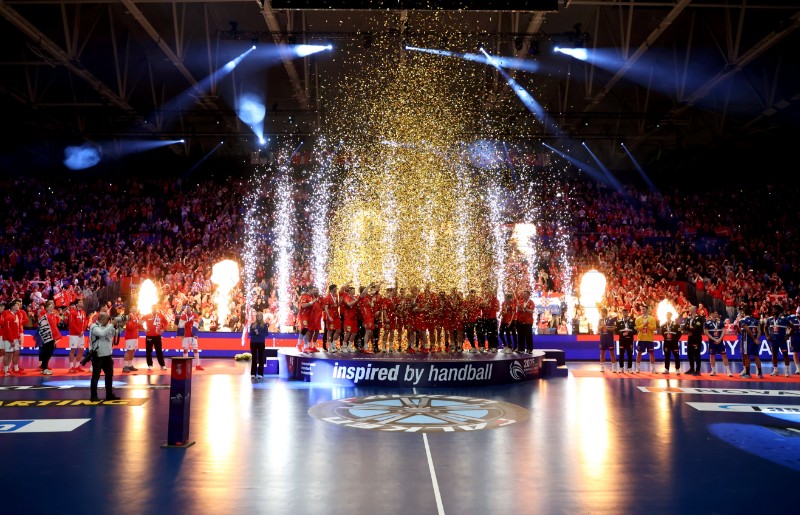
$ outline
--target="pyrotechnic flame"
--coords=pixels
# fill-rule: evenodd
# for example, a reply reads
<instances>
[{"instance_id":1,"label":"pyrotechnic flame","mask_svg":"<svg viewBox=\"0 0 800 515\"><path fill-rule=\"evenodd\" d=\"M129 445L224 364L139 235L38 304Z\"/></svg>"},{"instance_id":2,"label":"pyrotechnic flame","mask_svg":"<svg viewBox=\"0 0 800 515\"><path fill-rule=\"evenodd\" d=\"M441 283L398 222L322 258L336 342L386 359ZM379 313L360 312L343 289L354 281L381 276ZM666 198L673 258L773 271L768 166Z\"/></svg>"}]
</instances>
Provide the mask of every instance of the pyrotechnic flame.
<instances>
[{"instance_id":1,"label":"pyrotechnic flame","mask_svg":"<svg viewBox=\"0 0 800 515\"><path fill-rule=\"evenodd\" d=\"M516 223L512 231L512 239L516 245L520 253L527 257L532 255L534 250L530 239L536 236L536 228L534 224L526 223Z\"/></svg>"},{"instance_id":2,"label":"pyrotechnic flame","mask_svg":"<svg viewBox=\"0 0 800 515\"><path fill-rule=\"evenodd\" d=\"M657 319L661 322L666 322L666 316L668 312L671 312L673 316L673 320L677 320L678 316L678 313L672 305L666 298L659 303L657 307L656 312Z\"/></svg>"},{"instance_id":3,"label":"pyrotechnic flame","mask_svg":"<svg viewBox=\"0 0 800 515\"><path fill-rule=\"evenodd\" d=\"M159 302L158 293L157 288L151 279L145 279L142 283L139 289L137 299L137 307L141 315L146 315L152 312L152 307Z\"/></svg>"},{"instance_id":4,"label":"pyrotechnic flame","mask_svg":"<svg viewBox=\"0 0 800 515\"><path fill-rule=\"evenodd\" d=\"M220 326L222 325L230 312L229 307L231 296L231 291L238 283L240 278L238 265L235 261L229 260L223 260L213 265L211 280L217 287L212 298L217 307L217 314Z\"/></svg>"},{"instance_id":5,"label":"pyrotechnic flame","mask_svg":"<svg viewBox=\"0 0 800 515\"><path fill-rule=\"evenodd\" d=\"M607 282L605 276L600 272L596 270L590 270L582 276L580 286L580 303L583 308L585 315L593 328L597 329L597 324L599 320L599 311L597 305L602 299L606 288Z\"/></svg>"}]
</instances>

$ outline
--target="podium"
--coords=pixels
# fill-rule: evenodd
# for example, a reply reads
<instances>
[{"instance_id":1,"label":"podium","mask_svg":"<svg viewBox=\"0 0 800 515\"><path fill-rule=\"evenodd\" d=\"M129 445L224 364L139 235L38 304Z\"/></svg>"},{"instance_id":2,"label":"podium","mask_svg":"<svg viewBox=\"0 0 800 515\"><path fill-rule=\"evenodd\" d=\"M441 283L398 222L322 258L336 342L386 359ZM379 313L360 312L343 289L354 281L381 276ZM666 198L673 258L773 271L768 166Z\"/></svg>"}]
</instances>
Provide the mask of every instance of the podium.
<instances>
[{"instance_id":1,"label":"podium","mask_svg":"<svg viewBox=\"0 0 800 515\"><path fill-rule=\"evenodd\" d=\"M193 358L187 357L176 357L171 359L171 370L170 395L167 443L161 448L186 448L196 443L189 440L190 411L191 399L191 385L193 362Z\"/></svg>"}]
</instances>

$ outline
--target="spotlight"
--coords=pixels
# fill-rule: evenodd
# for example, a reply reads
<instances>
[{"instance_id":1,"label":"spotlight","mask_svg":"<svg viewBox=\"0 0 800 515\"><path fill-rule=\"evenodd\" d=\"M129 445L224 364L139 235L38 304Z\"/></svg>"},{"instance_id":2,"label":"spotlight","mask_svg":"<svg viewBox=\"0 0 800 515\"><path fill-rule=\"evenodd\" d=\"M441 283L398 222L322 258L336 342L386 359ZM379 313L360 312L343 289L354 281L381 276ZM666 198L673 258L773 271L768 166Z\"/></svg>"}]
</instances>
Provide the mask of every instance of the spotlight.
<instances>
[{"instance_id":1,"label":"spotlight","mask_svg":"<svg viewBox=\"0 0 800 515\"><path fill-rule=\"evenodd\" d=\"M540 53L540 41L535 39L531 39L528 51L528 54L532 56L539 55Z\"/></svg>"},{"instance_id":2,"label":"spotlight","mask_svg":"<svg viewBox=\"0 0 800 515\"><path fill-rule=\"evenodd\" d=\"M295 45L297 42L297 38L296 36L292 34L287 37L287 40L288 44L293 45Z\"/></svg>"},{"instance_id":3,"label":"spotlight","mask_svg":"<svg viewBox=\"0 0 800 515\"><path fill-rule=\"evenodd\" d=\"M514 41L514 46L517 51L521 51L523 47L524 41L523 37L521 36L517 36Z\"/></svg>"},{"instance_id":4,"label":"spotlight","mask_svg":"<svg viewBox=\"0 0 800 515\"><path fill-rule=\"evenodd\" d=\"M185 139L181 139L180 138L179 143L185 143Z\"/></svg>"},{"instance_id":5,"label":"spotlight","mask_svg":"<svg viewBox=\"0 0 800 515\"><path fill-rule=\"evenodd\" d=\"M266 142L264 138L263 137L259 137L259 143L260 145L264 145Z\"/></svg>"}]
</instances>

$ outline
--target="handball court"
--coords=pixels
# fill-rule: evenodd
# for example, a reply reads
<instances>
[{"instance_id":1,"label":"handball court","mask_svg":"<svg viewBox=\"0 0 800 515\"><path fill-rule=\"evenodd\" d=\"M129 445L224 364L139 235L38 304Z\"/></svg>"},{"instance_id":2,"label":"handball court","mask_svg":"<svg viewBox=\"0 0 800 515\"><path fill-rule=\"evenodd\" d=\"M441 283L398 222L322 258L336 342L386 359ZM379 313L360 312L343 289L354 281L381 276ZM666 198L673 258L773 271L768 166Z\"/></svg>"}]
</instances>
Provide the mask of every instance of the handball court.
<instances>
[{"instance_id":1,"label":"handball court","mask_svg":"<svg viewBox=\"0 0 800 515\"><path fill-rule=\"evenodd\" d=\"M115 392L125 401L115 405L87 406L89 374L44 377L33 372L35 357L24 357L25 376L2 378L0 424L4 491L3 514L110 513L430 514L609 513L746 513L763 509L781 513L798 513L798 501L791 490L800 480L800 376L772 378L767 364L764 379L709 377L707 362L701 377L601 373L597 363L568 362L569 375L500 386L473 388L404 389L319 386L270 376L251 380L248 363L225 359L204 359L205 371L194 373L191 393L190 448L161 448L167 441L170 372L140 370L135 374L115 373ZM324 421L309 414L311 408L330 401L379 396L434 396L439 399L471 398L505 402L528 410L527 419L504 422L500 427L443 432L383 431ZM66 367L65 358L54 357L55 369Z\"/></svg>"}]
</instances>

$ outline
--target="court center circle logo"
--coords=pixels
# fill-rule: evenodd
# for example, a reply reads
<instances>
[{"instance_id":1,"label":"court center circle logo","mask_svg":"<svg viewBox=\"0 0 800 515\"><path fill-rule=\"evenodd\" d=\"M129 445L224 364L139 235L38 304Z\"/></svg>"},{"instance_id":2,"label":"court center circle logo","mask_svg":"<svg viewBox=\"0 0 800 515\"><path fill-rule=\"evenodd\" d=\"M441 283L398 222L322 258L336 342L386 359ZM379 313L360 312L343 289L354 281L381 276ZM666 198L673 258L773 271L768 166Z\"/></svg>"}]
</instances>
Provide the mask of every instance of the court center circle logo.
<instances>
[{"instance_id":1,"label":"court center circle logo","mask_svg":"<svg viewBox=\"0 0 800 515\"><path fill-rule=\"evenodd\" d=\"M516 405L500 401L460 396L436 395L407 395L393 394L361 397L330 401L318 404L309 409L308 413L319 420L351 428L395 432L418 433L442 433L471 431L500 428L529 419L529 411Z\"/></svg>"}]
</instances>

